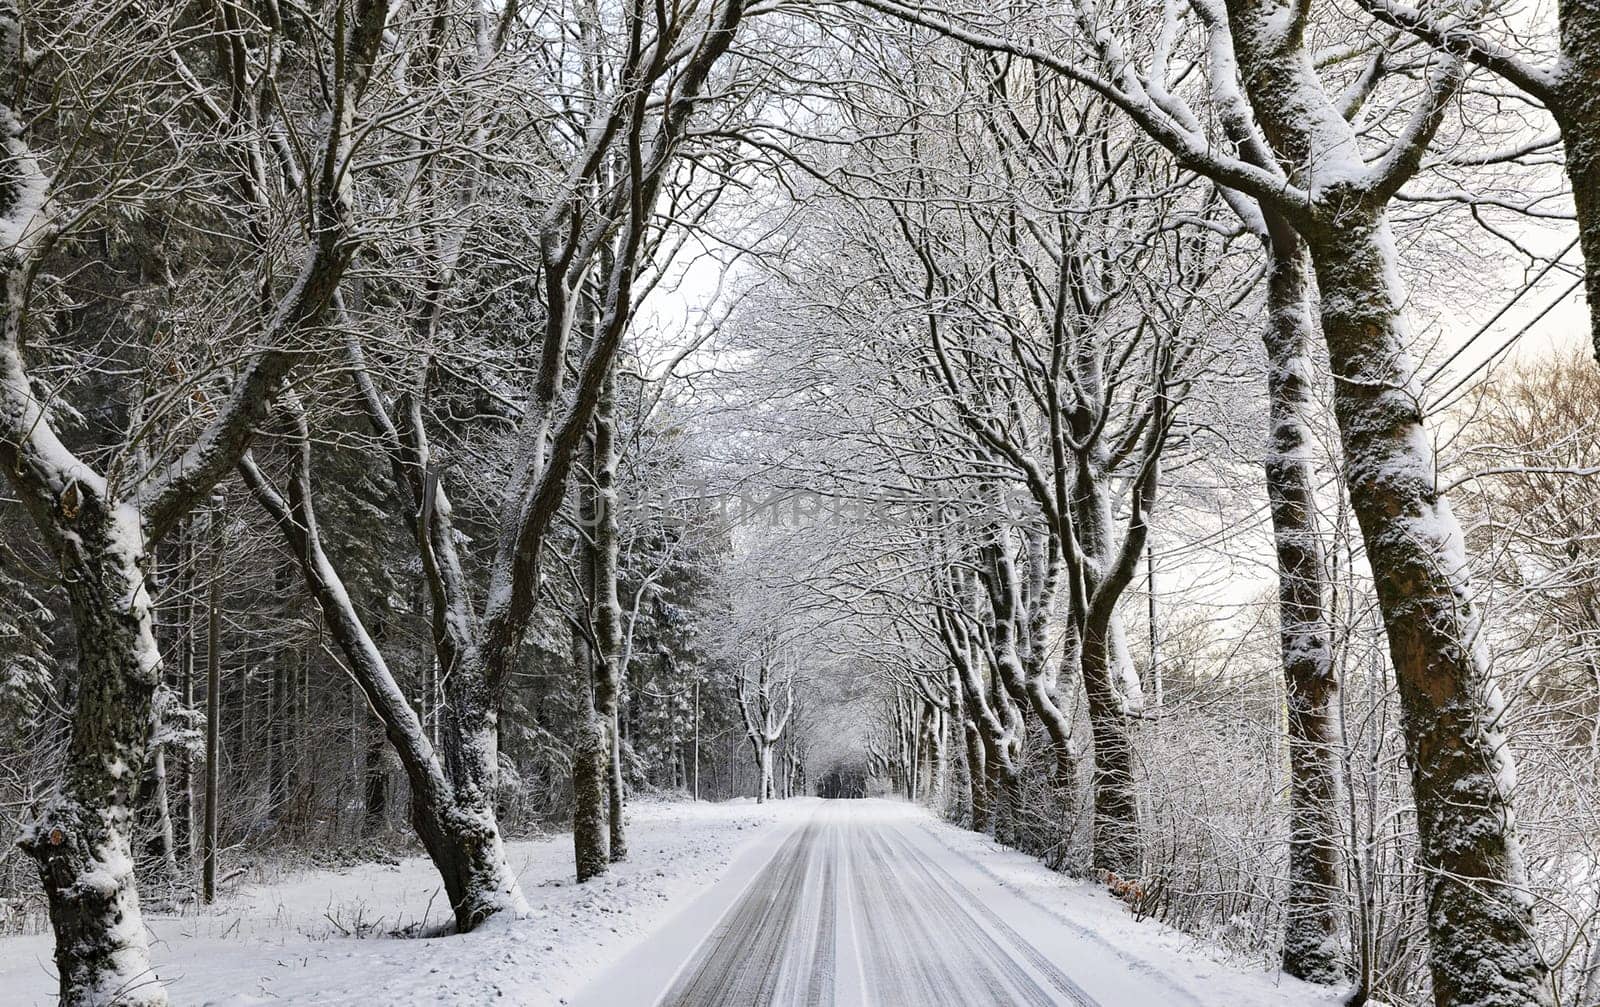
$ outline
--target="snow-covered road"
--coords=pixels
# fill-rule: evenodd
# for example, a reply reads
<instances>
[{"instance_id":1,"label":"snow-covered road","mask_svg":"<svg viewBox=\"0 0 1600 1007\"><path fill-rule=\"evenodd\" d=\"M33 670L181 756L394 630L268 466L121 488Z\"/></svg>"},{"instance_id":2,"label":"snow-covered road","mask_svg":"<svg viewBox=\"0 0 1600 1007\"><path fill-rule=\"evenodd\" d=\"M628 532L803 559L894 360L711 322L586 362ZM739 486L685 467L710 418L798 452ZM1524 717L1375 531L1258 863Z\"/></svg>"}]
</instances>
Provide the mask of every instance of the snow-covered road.
<instances>
[{"instance_id":1,"label":"snow-covered road","mask_svg":"<svg viewBox=\"0 0 1600 1007\"><path fill-rule=\"evenodd\" d=\"M762 864L746 871L735 870L701 901L715 903L720 915L690 913L680 925L667 925L576 1001L580 1007L657 1003L665 1007L899 1005L968 1007L977 1004L1106 1007L1126 1005L1196 1005L1226 1002L1145 958L1137 957L1021 894L946 840L960 834L900 805L876 801L839 801L823 804L812 818L789 830Z\"/></svg>"},{"instance_id":2,"label":"snow-covered road","mask_svg":"<svg viewBox=\"0 0 1600 1007\"><path fill-rule=\"evenodd\" d=\"M871 808L852 802L832 806L792 835L698 952L663 1000L673 1007L702 1007L706 1005L880 1003L940 1005L995 1003L1089 1007L1097 1002L983 902L983 898L954 879L927 847L927 834L906 819L873 817Z\"/></svg>"},{"instance_id":3,"label":"snow-covered road","mask_svg":"<svg viewBox=\"0 0 1600 1007\"><path fill-rule=\"evenodd\" d=\"M631 856L598 880L572 884L572 839L567 833L507 845L533 910L526 919L497 921L470 935L407 939L390 933L443 915L437 875L425 857L342 869L287 872L268 866L213 908L148 916L157 968L175 1003L235 1007L281 1004L339 1007L475 1007L501 1003L518 1007L649 1007L660 1004L798 1004L909 1007L1093 1003L1113 1007L1333 1007L1337 995L1233 960L1210 945L1131 914L1100 887L1052 872L1034 859L899 801L821 801L811 798L762 804L640 801L630 806ZM0 1003L43 1006L55 1002L50 936L0 937Z\"/></svg>"}]
</instances>

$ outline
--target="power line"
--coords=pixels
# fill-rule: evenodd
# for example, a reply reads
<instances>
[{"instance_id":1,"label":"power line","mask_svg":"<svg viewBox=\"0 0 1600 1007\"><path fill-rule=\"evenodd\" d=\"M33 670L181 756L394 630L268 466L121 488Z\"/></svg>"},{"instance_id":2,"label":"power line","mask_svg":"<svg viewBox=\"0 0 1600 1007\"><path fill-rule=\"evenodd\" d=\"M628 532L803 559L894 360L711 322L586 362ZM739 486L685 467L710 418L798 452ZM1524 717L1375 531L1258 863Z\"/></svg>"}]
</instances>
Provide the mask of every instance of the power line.
<instances>
[{"instance_id":1,"label":"power line","mask_svg":"<svg viewBox=\"0 0 1600 1007\"><path fill-rule=\"evenodd\" d=\"M1433 413L1443 406L1451 403L1446 401L1454 393L1480 372L1492 364L1517 341L1553 310L1562 303L1586 281L1581 275L1577 280L1535 316L1519 329L1479 364L1438 397L1426 409L1426 413Z\"/></svg>"},{"instance_id":2,"label":"power line","mask_svg":"<svg viewBox=\"0 0 1600 1007\"><path fill-rule=\"evenodd\" d=\"M1187 542L1158 554L1158 559L1172 559L1208 549L1225 537L1248 533L1270 522L1270 503L1259 505L1226 526L1206 534L1196 541ZM1426 407L1425 414L1432 414L1446 404L1450 396L1492 363L1583 284L1585 280L1581 275L1573 284L1513 334L1487 357ZM1569 253L1578 244L1576 239L1552 259L1461 346L1423 380L1424 385L1432 381L1501 318ZM1315 490L1320 492L1337 482L1336 474L1325 479Z\"/></svg>"},{"instance_id":3,"label":"power line","mask_svg":"<svg viewBox=\"0 0 1600 1007\"><path fill-rule=\"evenodd\" d=\"M1435 379L1466 350L1482 336L1524 296L1532 290L1578 243L1579 238L1574 238L1572 242L1554 257L1508 301L1470 337L1424 379L1422 383L1424 387Z\"/></svg>"}]
</instances>

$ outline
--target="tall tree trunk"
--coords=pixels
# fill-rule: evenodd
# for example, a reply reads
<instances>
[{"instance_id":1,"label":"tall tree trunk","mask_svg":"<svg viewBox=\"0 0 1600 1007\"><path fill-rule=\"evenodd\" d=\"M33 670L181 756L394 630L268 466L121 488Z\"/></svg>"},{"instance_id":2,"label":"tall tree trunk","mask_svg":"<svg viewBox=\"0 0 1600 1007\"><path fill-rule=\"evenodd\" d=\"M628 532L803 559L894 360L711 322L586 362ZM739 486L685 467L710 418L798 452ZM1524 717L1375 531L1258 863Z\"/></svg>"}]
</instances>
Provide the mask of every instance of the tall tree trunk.
<instances>
[{"instance_id":1,"label":"tall tree trunk","mask_svg":"<svg viewBox=\"0 0 1600 1007\"><path fill-rule=\"evenodd\" d=\"M985 755L985 748L981 730L973 718L965 717L963 723L963 732L967 765L969 814L968 821L969 827L974 831L986 833L992 829L989 776Z\"/></svg>"},{"instance_id":2,"label":"tall tree trunk","mask_svg":"<svg viewBox=\"0 0 1600 1007\"><path fill-rule=\"evenodd\" d=\"M616 378L613 370L603 383L593 422L592 469L594 484L594 563L592 569L593 622L598 648L594 663L595 673L594 689L595 711L607 729L607 782L610 860L617 863L627 856L623 801L624 797L620 712L622 678L621 659L621 605L617 593L619 545L616 426L615 416Z\"/></svg>"},{"instance_id":3,"label":"tall tree trunk","mask_svg":"<svg viewBox=\"0 0 1600 1007\"><path fill-rule=\"evenodd\" d=\"M1135 784L1131 727L1120 692L1113 685L1109 666L1113 658L1107 627L1090 627L1085 631L1080 660L1087 701L1087 711L1094 751L1093 792L1094 817L1092 866L1128 879L1139 875L1141 858L1137 794Z\"/></svg>"},{"instance_id":4,"label":"tall tree trunk","mask_svg":"<svg viewBox=\"0 0 1600 1007\"><path fill-rule=\"evenodd\" d=\"M1335 408L1344 448L1350 498L1373 573L1399 691L1418 821L1420 860L1426 878L1431 967L1437 1004L1514 1007L1546 1002L1547 971L1534 940L1532 905L1510 803L1515 771L1498 723L1504 704L1488 674L1480 619L1470 582L1461 530L1436 484L1436 460L1418 408L1420 397L1410 361L1392 241L1381 210L1331 202L1306 232L1321 295L1322 325L1335 379Z\"/></svg>"},{"instance_id":5,"label":"tall tree trunk","mask_svg":"<svg viewBox=\"0 0 1600 1007\"><path fill-rule=\"evenodd\" d=\"M194 544L194 521L192 516L184 519L178 546L178 572L176 588L179 600L176 635L178 695L182 710L193 711L195 702L196 612L194 566L197 554ZM179 807L175 817L176 837L185 873L193 870L198 850L198 840L195 816L195 798L193 745L189 744L175 749L173 761L176 779L174 787Z\"/></svg>"},{"instance_id":6,"label":"tall tree trunk","mask_svg":"<svg viewBox=\"0 0 1600 1007\"><path fill-rule=\"evenodd\" d=\"M63 574L79 645L79 689L72 734L60 788L20 840L21 847L38 861L56 937L55 954L63 1005L166 1004L166 994L149 963L147 938L141 915L130 842L133 802L155 724L153 702L162 664L152 634L151 608L142 571L141 529L136 514L66 480L56 515L45 515L73 545L63 556Z\"/></svg>"},{"instance_id":7,"label":"tall tree trunk","mask_svg":"<svg viewBox=\"0 0 1600 1007\"><path fill-rule=\"evenodd\" d=\"M627 859L627 845L625 821L625 805L626 793L624 771L622 737L617 713L613 712L608 728L609 743L607 784L608 796L608 818L611 862L617 862Z\"/></svg>"},{"instance_id":8,"label":"tall tree trunk","mask_svg":"<svg viewBox=\"0 0 1600 1007\"><path fill-rule=\"evenodd\" d=\"M939 707L930 704L926 705L926 718L925 722L928 778L925 790L930 806L939 812L943 811L945 800L946 753L944 743L946 735L943 712Z\"/></svg>"},{"instance_id":9,"label":"tall tree trunk","mask_svg":"<svg viewBox=\"0 0 1600 1007\"><path fill-rule=\"evenodd\" d=\"M1029 537L1030 567L1048 566L1049 573L1035 574L1041 581L1039 602L1030 607L1012 550L1014 538L1008 526L997 526L993 541L982 550L984 579L994 616L992 647L996 656L996 670L1007 693L1016 703L1028 706L1043 725L1050 740L1055 784L1070 786L1076 774L1071 722L1058 705L1047 680L1045 638L1059 565L1042 536Z\"/></svg>"},{"instance_id":10,"label":"tall tree trunk","mask_svg":"<svg viewBox=\"0 0 1600 1007\"><path fill-rule=\"evenodd\" d=\"M580 883L606 873L610 860L608 848L606 767L608 759L607 725L591 707L581 721L574 744L573 759L574 814L573 831L577 879ZM588 669L584 668L581 674L588 675Z\"/></svg>"},{"instance_id":11,"label":"tall tree trunk","mask_svg":"<svg viewBox=\"0 0 1600 1007\"><path fill-rule=\"evenodd\" d=\"M291 793L290 754L292 750L293 684L295 650L281 644L269 661L267 689L266 747L269 759L268 786L268 813L271 820L280 824ZM280 564L274 575L274 587L279 599L290 599L293 570L288 564ZM292 608L285 603L281 617L287 625L292 614Z\"/></svg>"},{"instance_id":12,"label":"tall tree trunk","mask_svg":"<svg viewBox=\"0 0 1600 1007\"><path fill-rule=\"evenodd\" d=\"M1077 653L1095 762L1092 780L1094 814L1092 866L1125 878L1136 877L1141 869L1141 838L1130 711L1142 705L1141 685L1127 649L1124 629L1116 608L1118 599L1101 590L1101 572L1113 563L1118 552L1110 493L1106 483L1103 447L1080 459L1072 503L1090 594L1094 601L1088 623L1081 628Z\"/></svg>"},{"instance_id":13,"label":"tall tree trunk","mask_svg":"<svg viewBox=\"0 0 1600 1007\"><path fill-rule=\"evenodd\" d=\"M1006 794L1015 792L1012 782L1018 773L1014 763L1010 716L1003 717L990 702L972 651L971 643L958 618L940 609L936 613L939 631L951 664L953 680L959 692L964 715L969 776L972 829L1000 836ZM963 590L958 595L974 596Z\"/></svg>"},{"instance_id":14,"label":"tall tree trunk","mask_svg":"<svg viewBox=\"0 0 1600 1007\"><path fill-rule=\"evenodd\" d=\"M390 792L388 764L385 755L386 739L383 731L371 729L368 719L362 717L359 729L368 736L363 753L362 779L363 797L361 828L361 836L368 838L381 834L387 827Z\"/></svg>"},{"instance_id":15,"label":"tall tree trunk","mask_svg":"<svg viewBox=\"0 0 1600 1007\"><path fill-rule=\"evenodd\" d=\"M177 857L175 831L171 809L170 791L164 744L159 743L154 746L152 776L152 801L155 818L157 852L161 862L162 883L166 890L166 897L169 902L174 899L176 887L180 879Z\"/></svg>"},{"instance_id":16,"label":"tall tree trunk","mask_svg":"<svg viewBox=\"0 0 1600 1007\"><path fill-rule=\"evenodd\" d=\"M1579 230L1580 247L1585 261L1586 295L1591 321L1591 338L1596 353L1600 356L1600 11L1592 0L1561 0L1559 7L1560 64L1557 69L1555 101L1548 102L1562 132L1567 176L1572 188Z\"/></svg>"},{"instance_id":17,"label":"tall tree trunk","mask_svg":"<svg viewBox=\"0 0 1600 1007\"><path fill-rule=\"evenodd\" d=\"M952 734L950 744L961 752L965 760L963 766L966 786L961 818L974 831L985 831L987 814L984 788L985 774L982 743L977 723L969 712L959 673L951 661L948 669L946 689L950 705L949 723Z\"/></svg>"},{"instance_id":18,"label":"tall tree trunk","mask_svg":"<svg viewBox=\"0 0 1600 1007\"><path fill-rule=\"evenodd\" d=\"M772 744L760 740L757 744L757 752L759 776L757 790L757 803L763 803L772 798Z\"/></svg>"},{"instance_id":19,"label":"tall tree trunk","mask_svg":"<svg viewBox=\"0 0 1600 1007\"><path fill-rule=\"evenodd\" d=\"M151 768L148 791L139 793L138 798L151 818L153 833L150 848L160 866L155 875L163 898L169 904L174 901L179 878L166 747L166 725L171 718L171 708L177 696L166 686L164 670L160 675L161 685L158 689L154 703L155 731L151 748ZM168 647L172 646L170 634L163 632L160 605L152 610L153 634Z\"/></svg>"},{"instance_id":20,"label":"tall tree trunk","mask_svg":"<svg viewBox=\"0 0 1600 1007\"><path fill-rule=\"evenodd\" d=\"M991 768L990 792L993 797L991 811L995 838L1002 843L1015 846L1020 842L1023 807L1022 768L1020 764L1021 740L1025 727L1020 709L993 674L989 681L989 703L997 712L997 719L1003 728L987 747L986 762Z\"/></svg>"},{"instance_id":21,"label":"tall tree trunk","mask_svg":"<svg viewBox=\"0 0 1600 1007\"><path fill-rule=\"evenodd\" d=\"M1573 190L1579 229L1580 246L1585 262L1586 297L1591 317L1591 338L1596 354L1600 356L1600 83L1590 79L1588 100L1578 103L1578 111L1563 123L1567 175ZM1594 49L1590 73L1600 73L1600 28L1596 28L1591 43ZM1600 22L1600 14L1593 17Z\"/></svg>"},{"instance_id":22,"label":"tall tree trunk","mask_svg":"<svg viewBox=\"0 0 1600 1007\"><path fill-rule=\"evenodd\" d=\"M1268 370L1270 441L1264 467L1274 533L1279 582L1279 637L1286 696L1290 775L1290 829L1287 904L1282 962L1285 972L1310 982L1333 983L1343 980L1343 918L1338 899L1342 880L1339 807L1338 684L1333 666L1321 544L1318 536L1308 417L1312 404L1310 345L1311 329L1303 248L1293 234L1275 233L1269 250L1268 323L1263 332Z\"/></svg>"},{"instance_id":23,"label":"tall tree trunk","mask_svg":"<svg viewBox=\"0 0 1600 1007\"><path fill-rule=\"evenodd\" d=\"M604 506L600 484L601 451L597 441L601 423L598 406L587 441L589 470L579 487L580 518L589 541L583 543L581 560L583 584L588 600L587 617L592 639L582 631L572 634L580 721L573 745L573 836L577 879L580 883L605 873L610 862L608 818L609 802L609 764L613 731L601 698L609 681L602 623L605 619L613 633L616 625L608 621L612 614L602 600L607 581L614 593L614 572L609 578L604 537Z\"/></svg>"},{"instance_id":24,"label":"tall tree trunk","mask_svg":"<svg viewBox=\"0 0 1600 1007\"><path fill-rule=\"evenodd\" d=\"M1426 884L1430 966L1435 1000L1442 1007L1522 1007L1548 1002L1548 974L1535 940L1532 904L1511 806L1515 770L1498 724L1505 706L1488 672L1481 621L1471 585L1461 530L1437 486L1437 461L1423 419L1393 241L1384 213L1391 195L1415 170L1425 144L1463 78L1458 61L1448 60L1429 67L1429 90L1404 137L1375 167L1366 167L1357 133L1323 85L1305 48L1304 9L1285 9L1274 0L1227 0L1227 19L1242 83L1267 140L1307 199L1285 204L1311 255L1320 297L1322 332L1328 349L1349 495L1371 567L1398 687L1418 824L1419 860Z\"/></svg>"},{"instance_id":25,"label":"tall tree trunk","mask_svg":"<svg viewBox=\"0 0 1600 1007\"><path fill-rule=\"evenodd\" d=\"M205 802L201 857L202 879L202 902L209 905L214 901L219 818L218 807L220 784L221 688L222 563L226 542L225 514L219 499L209 513L211 544L207 613L207 658L206 743L204 796Z\"/></svg>"}]
</instances>

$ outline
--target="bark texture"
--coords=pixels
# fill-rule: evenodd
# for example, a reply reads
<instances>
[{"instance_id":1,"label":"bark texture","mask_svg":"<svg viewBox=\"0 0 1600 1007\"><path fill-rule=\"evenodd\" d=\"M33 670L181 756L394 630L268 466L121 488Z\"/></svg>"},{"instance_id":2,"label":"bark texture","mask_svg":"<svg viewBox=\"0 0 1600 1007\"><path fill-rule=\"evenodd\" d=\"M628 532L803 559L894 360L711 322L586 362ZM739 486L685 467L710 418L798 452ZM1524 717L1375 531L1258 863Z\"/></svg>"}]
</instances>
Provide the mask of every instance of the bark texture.
<instances>
[{"instance_id":1,"label":"bark texture","mask_svg":"<svg viewBox=\"0 0 1600 1007\"><path fill-rule=\"evenodd\" d=\"M1087 710L1094 747L1093 796L1094 813L1092 866L1123 878L1136 878L1142 869L1137 792L1135 785L1131 724L1123 705L1123 698L1114 687L1108 665L1112 650L1104 628L1091 627L1084 640L1081 664L1087 699Z\"/></svg>"},{"instance_id":2,"label":"bark texture","mask_svg":"<svg viewBox=\"0 0 1600 1007\"><path fill-rule=\"evenodd\" d=\"M592 709L581 723L575 739L573 755L573 784L574 792L573 833L577 880L581 883L605 873L610 863L607 823L607 787L606 783L608 755L607 729L603 720Z\"/></svg>"},{"instance_id":3,"label":"bark texture","mask_svg":"<svg viewBox=\"0 0 1600 1007\"><path fill-rule=\"evenodd\" d=\"M1285 972L1310 982L1335 983L1344 979L1343 920L1337 897L1342 890L1342 857L1340 843L1337 679L1333 667L1321 545L1317 530L1314 479L1310 456L1311 434L1307 418L1312 405L1310 346L1311 330L1303 249L1293 235L1280 235L1269 252L1268 323L1263 332L1268 370L1270 442L1264 466L1273 527L1279 582L1279 637L1286 696L1290 773L1289 875L1282 964Z\"/></svg>"},{"instance_id":4,"label":"bark texture","mask_svg":"<svg viewBox=\"0 0 1600 1007\"><path fill-rule=\"evenodd\" d=\"M1532 907L1510 802L1515 772L1498 723L1504 707L1488 673L1460 527L1437 489L1435 453L1424 427L1393 243L1383 212L1390 197L1415 171L1464 74L1459 61L1442 58L1429 68L1426 94L1391 151L1370 167L1363 158L1356 132L1324 90L1305 48L1303 17L1271 0L1227 0L1227 13L1245 91L1268 140L1306 200L1290 207L1290 220L1306 242L1317 280L1350 498L1373 574L1399 692L1417 814L1421 864L1426 874L1430 963L1435 1001L1443 1007L1520 1007L1548 1002L1547 970L1534 939Z\"/></svg>"},{"instance_id":5,"label":"bark texture","mask_svg":"<svg viewBox=\"0 0 1600 1007\"><path fill-rule=\"evenodd\" d=\"M1141 474L1126 533L1117 541L1108 483L1110 478L1103 445L1080 454L1071 504L1082 561L1081 615L1076 626L1078 664L1085 691L1087 711L1094 754L1093 789L1094 817L1092 867L1125 878L1137 877L1143 868L1140 819L1135 778L1132 714L1143 706L1142 691L1129 654L1117 605L1144 547L1147 531L1144 511L1154 487L1154 466L1162 441L1152 432L1146 452L1148 468ZM1162 431L1163 410L1156 408L1151 430ZM1074 417L1078 428L1090 429L1092 418Z\"/></svg>"},{"instance_id":6,"label":"bark texture","mask_svg":"<svg viewBox=\"0 0 1600 1007\"><path fill-rule=\"evenodd\" d=\"M1322 324L1336 381L1335 406L1346 458L1349 493L1374 576L1401 700L1427 890L1430 956L1436 1003L1458 1007L1519 1007L1547 1002L1547 970L1533 938L1533 913L1510 801L1514 778L1511 757L1497 726L1503 705L1488 673L1460 528L1437 487L1433 449L1422 424L1395 276L1394 252L1381 212L1331 211L1310 244L1322 298Z\"/></svg>"},{"instance_id":7,"label":"bark texture","mask_svg":"<svg viewBox=\"0 0 1600 1007\"><path fill-rule=\"evenodd\" d=\"M1566 69L1558 83L1556 100L1549 103L1562 132L1566 172L1572 189L1579 230L1580 247L1585 263L1585 291L1591 319L1591 342L1600 357L1600 6L1590 0L1568 0L1561 4L1561 44Z\"/></svg>"},{"instance_id":8,"label":"bark texture","mask_svg":"<svg viewBox=\"0 0 1600 1007\"><path fill-rule=\"evenodd\" d=\"M142 570L144 559L137 513L72 480L64 486L56 513L35 515L55 524L65 582L78 639L79 701L61 788L21 839L20 846L38 862L56 938L55 955L62 1005L160 1005L168 999L149 960L130 843L134 800L155 725L153 703L162 667L152 634L151 608Z\"/></svg>"},{"instance_id":9,"label":"bark texture","mask_svg":"<svg viewBox=\"0 0 1600 1007\"><path fill-rule=\"evenodd\" d=\"M597 645L594 686L594 708L606 732L606 779L609 858L613 863L625 859L627 852L624 813L624 785L619 712L622 691L621 644L622 609L618 595L620 533L618 519L617 458L615 411L616 377L612 373L603 387L595 413L592 464L594 484L594 509L593 622Z\"/></svg>"}]
</instances>

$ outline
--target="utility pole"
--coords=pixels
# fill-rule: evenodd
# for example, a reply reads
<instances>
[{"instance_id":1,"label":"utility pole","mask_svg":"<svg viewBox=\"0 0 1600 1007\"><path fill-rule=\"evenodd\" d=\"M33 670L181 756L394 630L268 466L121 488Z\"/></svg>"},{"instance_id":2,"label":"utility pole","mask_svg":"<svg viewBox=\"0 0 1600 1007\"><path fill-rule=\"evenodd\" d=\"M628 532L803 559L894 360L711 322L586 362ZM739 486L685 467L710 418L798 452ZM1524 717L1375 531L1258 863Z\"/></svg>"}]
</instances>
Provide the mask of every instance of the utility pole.
<instances>
[{"instance_id":1,"label":"utility pole","mask_svg":"<svg viewBox=\"0 0 1600 1007\"><path fill-rule=\"evenodd\" d=\"M212 560L208 599L208 635L205 806L202 841L202 903L211 904L215 898L219 761L221 606L221 575L225 541L223 506L222 497L213 497L211 516Z\"/></svg>"},{"instance_id":2,"label":"utility pole","mask_svg":"<svg viewBox=\"0 0 1600 1007\"><path fill-rule=\"evenodd\" d=\"M1149 657L1156 709L1161 709L1163 704L1163 678L1160 660L1160 637L1157 619L1157 592L1155 559L1153 541L1147 538L1146 550L1148 589Z\"/></svg>"},{"instance_id":3,"label":"utility pole","mask_svg":"<svg viewBox=\"0 0 1600 1007\"><path fill-rule=\"evenodd\" d=\"M700 760L699 756L700 748L700 683L698 675L693 682L694 694L694 729L693 752L693 799L698 802L700 794L699 776L700 770Z\"/></svg>"}]
</instances>

